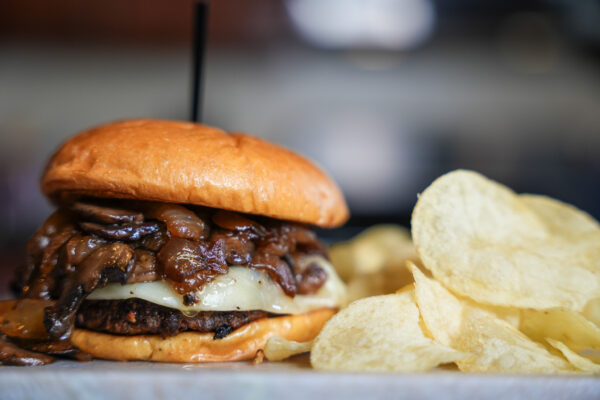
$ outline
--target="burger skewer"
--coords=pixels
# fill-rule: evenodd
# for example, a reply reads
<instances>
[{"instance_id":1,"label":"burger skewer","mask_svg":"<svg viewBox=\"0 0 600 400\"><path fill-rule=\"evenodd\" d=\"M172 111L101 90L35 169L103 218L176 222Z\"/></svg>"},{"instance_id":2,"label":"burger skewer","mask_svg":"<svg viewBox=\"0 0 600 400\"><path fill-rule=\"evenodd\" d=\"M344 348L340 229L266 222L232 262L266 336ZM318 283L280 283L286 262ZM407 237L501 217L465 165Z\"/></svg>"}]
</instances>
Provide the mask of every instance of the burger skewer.
<instances>
[{"instance_id":1,"label":"burger skewer","mask_svg":"<svg viewBox=\"0 0 600 400\"><path fill-rule=\"evenodd\" d=\"M203 92L204 76L204 62L207 39L209 6L207 2L201 1L197 1L194 6L194 17L193 26L194 28L192 41L193 45L193 51L192 58L193 62L192 66L193 80L192 84L191 121L198 123L202 121Z\"/></svg>"}]
</instances>

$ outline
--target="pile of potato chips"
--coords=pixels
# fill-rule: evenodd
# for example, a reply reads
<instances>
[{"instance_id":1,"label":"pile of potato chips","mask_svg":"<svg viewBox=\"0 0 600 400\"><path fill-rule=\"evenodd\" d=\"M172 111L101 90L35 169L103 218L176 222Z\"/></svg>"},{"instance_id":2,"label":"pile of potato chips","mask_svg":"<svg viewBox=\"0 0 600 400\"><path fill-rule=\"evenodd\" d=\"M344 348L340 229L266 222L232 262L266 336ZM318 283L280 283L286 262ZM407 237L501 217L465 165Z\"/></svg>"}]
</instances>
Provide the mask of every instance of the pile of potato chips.
<instances>
[{"instance_id":1,"label":"pile of potato chips","mask_svg":"<svg viewBox=\"0 0 600 400\"><path fill-rule=\"evenodd\" d=\"M412 215L412 243L408 233L391 226L376 227L351 241L334 246L331 250L332 261L348 284L351 298L359 298L332 318L315 340L311 352L311 363L316 369L364 371L425 371L442 364L454 363L461 371L515 373L600 373L600 224L588 215L572 206L544 196L521 195L474 172L458 170L438 178L420 196Z\"/></svg>"},{"instance_id":2,"label":"pile of potato chips","mask_svg":"<svg viewBox=\"0 0 600 400\"><path fill-rule=\"evenodd\" d=\"M349 242L336 243L329 250L330 259L339 275L347 285L347 301L351 301L370 296L393 293L399 288L413 282L412 274L406 267L406 262L411 261L417 263L419 259L407 229L396 225L378 225L364 231Z\"/></svg>"}]
</instances>

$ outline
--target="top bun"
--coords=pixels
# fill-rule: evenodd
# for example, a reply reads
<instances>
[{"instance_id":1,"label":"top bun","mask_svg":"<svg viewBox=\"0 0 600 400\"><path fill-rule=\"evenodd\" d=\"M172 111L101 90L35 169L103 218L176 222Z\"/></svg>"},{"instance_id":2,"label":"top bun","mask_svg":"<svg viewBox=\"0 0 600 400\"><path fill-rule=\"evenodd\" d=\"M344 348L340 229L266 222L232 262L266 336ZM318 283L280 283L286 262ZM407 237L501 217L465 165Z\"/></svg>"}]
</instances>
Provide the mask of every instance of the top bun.
<instances>
[{"instance_id":1,"label":"top bun","mask_svg":"<svg viewBox=\"0 0 600 400\"><path fill-rule=\"evenodd\" d=\"M192 204L329 227L339 226L347 220L349 212L343 196L335 183L322 171L306 159L292 152L255 137L237 133L229 134L219 129L199 124L159 120L129 120L99 126L69 139L50 160L41 183L43 193L56 202L68 202L82 196L133 199L164 202Z\"/></svg>"}]
</instances>

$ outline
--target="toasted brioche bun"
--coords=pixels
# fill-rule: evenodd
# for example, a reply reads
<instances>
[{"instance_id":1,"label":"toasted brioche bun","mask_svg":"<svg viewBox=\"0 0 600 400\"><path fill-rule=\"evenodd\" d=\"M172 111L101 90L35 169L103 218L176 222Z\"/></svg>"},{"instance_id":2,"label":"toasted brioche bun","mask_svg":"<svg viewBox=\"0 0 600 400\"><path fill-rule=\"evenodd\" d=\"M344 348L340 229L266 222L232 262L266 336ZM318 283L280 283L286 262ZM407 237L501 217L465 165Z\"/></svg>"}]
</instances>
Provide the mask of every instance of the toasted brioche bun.
<instances>
[{"instance_id":1,"label":"toasted brioche bun","mask_svg":"<svg viewBox=\"0 0 600 400\"><path fill-rule=\"evenodd\" d=\"M348 219L348 209L343 196L336 184L322 171L306 159L292 152L255 137L237 133L229 134L219 129L199 124L157 120L130 120L103 125L77 135L66 142L50 160L41 183L43 192L54 201L67 202L81 196L122 198L198 205L329 227L339 226Z\"/></svg>"},{"instance_id":2,"label":"toasted brioche bun","mask_svg":"<svg viewBox=\"0 0 600 400\"><path fill-rule=\"evenodd\" d=\"M262 350L270 337L278 336L290 340L302 342L314 339L320 331L323 326L336 312L332 309L321 309L302 314L296 315L260 319L241 327L222 339L213 339L214 334L210 333L185 332L164 339L156 335L121 336L76 329L71 338L72 343L82 351L90 354L96 358L125 361L132 360L167 362L217 362L246 360L254 358L258 350Z\"/></svg>"}]
</instances>

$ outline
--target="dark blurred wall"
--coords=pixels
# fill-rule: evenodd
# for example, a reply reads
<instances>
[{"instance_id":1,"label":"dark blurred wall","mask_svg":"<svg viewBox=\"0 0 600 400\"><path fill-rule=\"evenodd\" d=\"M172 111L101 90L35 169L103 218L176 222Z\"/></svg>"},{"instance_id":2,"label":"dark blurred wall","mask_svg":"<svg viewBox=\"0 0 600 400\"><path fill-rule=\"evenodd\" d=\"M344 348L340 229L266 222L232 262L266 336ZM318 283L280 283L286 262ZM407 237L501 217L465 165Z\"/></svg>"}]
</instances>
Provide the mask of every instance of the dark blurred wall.
<instances>
[{"instance_id":1,"label":"dark blurred wall","mask_svg":"<svg viewBox=\"0 0 600 400\"><path fill-rule=\"evenodd\" d=\"M380 221L407 222L417 193L442 172L455 168L474 168L521 191L545 193L573 203L600 218L600 77L595 26L600 26L598 2L524 1L499 2L404 0L392 1L220 0L211 2L206 80L205 122L233 130L245 130L298 150L319 162L339 181L348 198L354 216L350 225L361 226ZM22 244L52 209L39 193L38 180L47 158L68 135L105 121L136 117L187 119L189 112L191 1L80 1L4 0L0 6L0 219L4 221L0 235L0 248Z\"/></svg>"},{"instance_id":2,"label":"dark blurred wall","mask_svg":"<svg viewBox=\"0 0 600 400\"><path fill-rule=\"evenodd\" d=\"M195 0L90 0L86 1L72 0L3 0L0 16L0 36L11 39L24 39L40 42L58 41L71 43L106 44L113 46L180 47L189 43L192 35L192 8ZM211 45L220 46L247 44L280 39L292 35L291 28L287 22L284 3L276 0L255 0L251 1L229 0L210 1L211 16L209 30Z\"/></svg>"}]
</instances>

